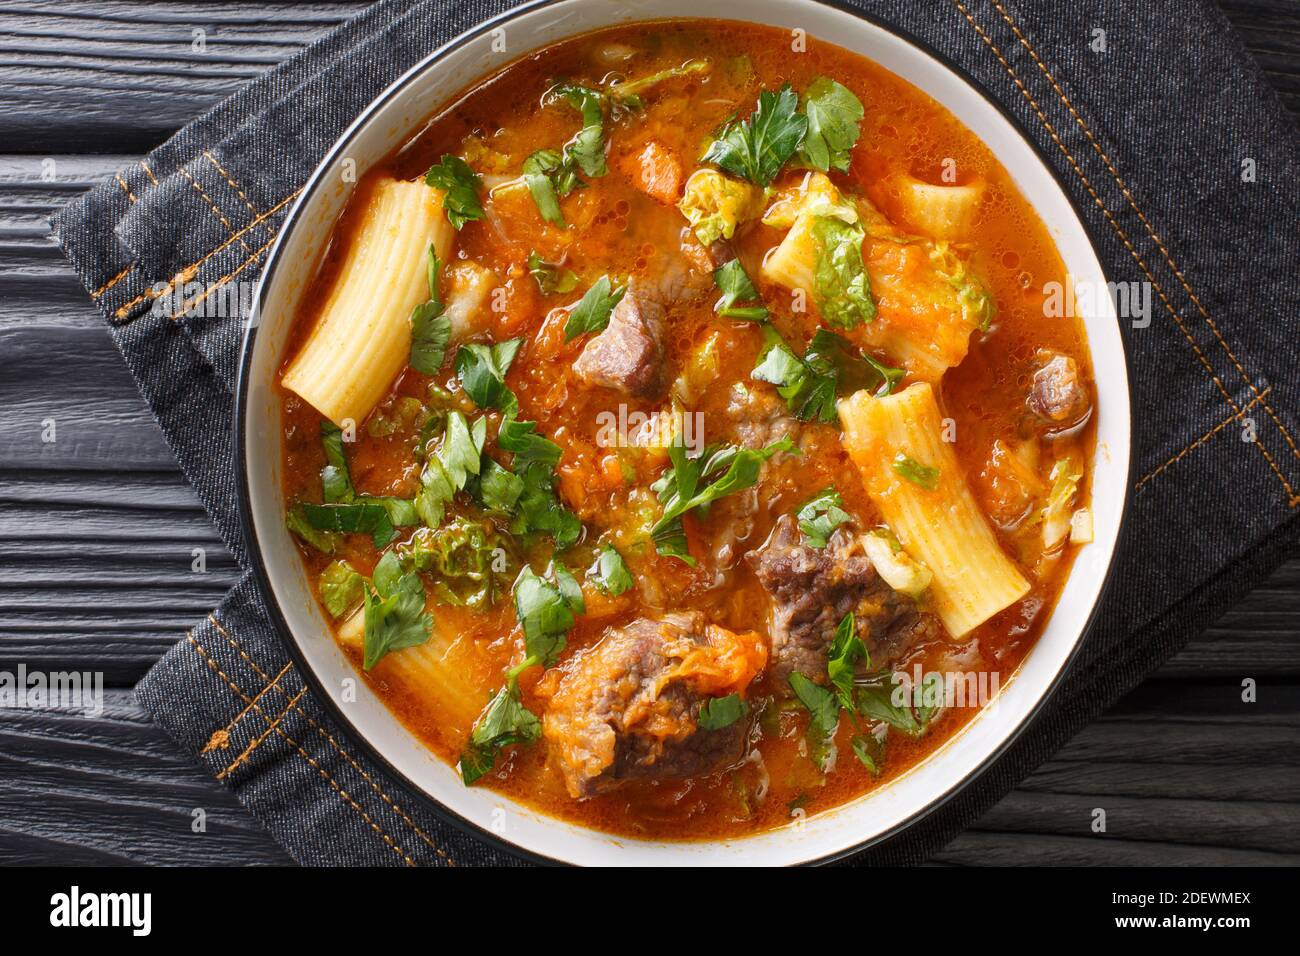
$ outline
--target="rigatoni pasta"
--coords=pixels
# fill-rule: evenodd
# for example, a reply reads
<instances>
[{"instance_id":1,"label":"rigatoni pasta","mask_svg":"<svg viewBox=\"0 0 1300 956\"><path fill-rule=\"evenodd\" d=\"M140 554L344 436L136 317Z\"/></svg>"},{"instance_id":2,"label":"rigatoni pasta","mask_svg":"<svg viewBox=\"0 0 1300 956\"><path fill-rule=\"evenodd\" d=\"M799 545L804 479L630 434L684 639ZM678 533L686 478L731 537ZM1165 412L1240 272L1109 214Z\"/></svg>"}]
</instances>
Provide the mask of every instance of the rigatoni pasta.
<instances>
[{"instance_id":1,"label":"rigatoni pasta","mask_svg":"<svg viewBox=\"0 0 1300 956\"><path fill-rule=\"evenodd\" d=\"M839 403L839 413L844 428L843 443L861 473L863 483L888 525L908 552L932 571L933 608L953 637L961 636L1026 595L1031 585L1000 547L986 519L970 491L951 444L943 441L943 421L930 384L919 382L894 395L878 398L863 390Z\"/></svg>"},{"instance_id":2,"label":"rigatoni pasta","mask_svg":"<svg viewBox=\"0 0 1300 956\"><path fill-rule=\"evenodd\" d=\"M455 234L442 211L440 195L423 183L381 178L368 184L369 193L360 197L359 219L341 255L335 278L309 336L283 376L282 385L297 394L337 425L359 424L379 402L407 362L411 340L411 312L429 297L426 256L430 244L445 263Z\"/></svg>"}]
</instances>

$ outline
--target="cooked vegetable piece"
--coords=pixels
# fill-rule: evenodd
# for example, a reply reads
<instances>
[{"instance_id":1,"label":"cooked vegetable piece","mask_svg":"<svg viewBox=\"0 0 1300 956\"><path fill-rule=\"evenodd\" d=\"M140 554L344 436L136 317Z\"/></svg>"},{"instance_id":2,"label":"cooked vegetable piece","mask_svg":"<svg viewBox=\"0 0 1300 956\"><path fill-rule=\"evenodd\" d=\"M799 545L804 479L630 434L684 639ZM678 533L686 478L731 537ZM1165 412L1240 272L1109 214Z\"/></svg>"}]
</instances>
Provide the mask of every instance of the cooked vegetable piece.
<instances>
[{"instance_id":1,"label":"cooked vegetable piece","mask_svg":"<svg viewBox=\"0 0 1300 956\"><path fill-rule=\"evenodd\" d=\"M719 240L733 238L739 226L757 215L762 198L762 191L751 183L729 177L716 170L705 168L695 171L687 180L678 207L692 227L696 236L703 245L708 246Z\"/></svg>"},{"instance_id":2,"label":"cooked vegetable piece","mask_svg":"<svg viewBox=\"0 0 1300 956\"><path fill-rule=\"evenodd\" d=\"M318 589L323 604L333 618L341 617L354 608L361 602L363 594L363 578L346 560L334 560L322 571L318 581Z\"/></svg>"}]
</instances>

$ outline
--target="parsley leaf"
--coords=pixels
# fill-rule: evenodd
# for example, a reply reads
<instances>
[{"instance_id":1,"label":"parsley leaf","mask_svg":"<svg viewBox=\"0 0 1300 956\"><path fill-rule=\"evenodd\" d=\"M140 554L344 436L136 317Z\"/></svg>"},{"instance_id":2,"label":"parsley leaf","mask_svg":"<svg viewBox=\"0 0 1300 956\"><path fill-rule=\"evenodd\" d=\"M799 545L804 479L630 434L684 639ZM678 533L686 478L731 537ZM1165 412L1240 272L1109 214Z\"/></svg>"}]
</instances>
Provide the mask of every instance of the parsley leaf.
<instances>
[{"instance_id":1,"label":"parsley leaf","mask_svg":"<svg viewBox=\"0 0 1300 956\"><path fill-rule=\"evenodd\" d=\"M927 490L935 490L939 482L940 472L938 468L922 464L900 452L891 463L892 470L898 475L911 483Z\"/></svg>"},{"instance_id":2,"label":"parsley leaf","mask_svg":"<svg viewBox=\"0 0 1300 956\"><path fill-rule=\"evenodd\" d=\"M363 502L314 504L310 503L301 503L302 513L310 527L320 531L343 533L366 533L371 535L375 548L382 548L392 542L398 534L386 508L377 502Z\"/></svg>"},{"instance_id":3,"label":"parsley leaf","mask_svg":"<svg viewBox=\"0 0 1300 956\"><path fill-rule=\"evenodd\" d=\"M837 218L829 216L815 216L812 230L815 246L814 297L821 314L830 325L846 329L875 320L876 306L870 288L870 280L863 262L861 248L865 233L861 226L848 224Z\"/></svg>"},{"instance_id":4,"label":"parsley leaf","mask_svg":"<svg viewBox=\"0 0 1300 956\"><path fill-rule=\"evenodd\" d=\"M836 396L871 387L876 395L889 394L905 374L903 370L885 366L867 353L861 353L842 337L824 328L816 331L805 356L799 357L771 326L766 326L768 345L751 374L752 378L775 385L792 413L801 420L837 421Z\"/></svg>"},{"instance_id":5,"label":"parsley leaf","mask_svg":"<svg viewBox=\"0 0 1300 956\"><path fill-rule=\"evenodd\" d=\"M560 197L568 194L577 184L575 174L565 168L561 154L555 150L543 149L535 152L526 159L523 165L524 178L539 212L544 219L556 225L563 225L564 221L559 202Z\"/></svg>"},{"instance_id":6,"label":"parsley leaf","mask_svg":"<svg viewBox=\"0 0 1300 956\"><path fill-rule=\"evenodd\" d=\"M761 303L749 306L736 306L737 301L753 302L759 299L759 293L744 268L739 259L732 259L715 270L713 274L715 284L723 294L714 309L724 317L748 321L762 322L768 318L768 310Z\"/></svg>"},{"instance_id":7,"label":"parsley leaf","mask_svg":"<svg viewBox=\"0 0 1300 956\"><path fill-rule=\"evenodd\" d=\"M488 409L497 408L511 415L517 408L517 400L505 383L505 377L522 343L521 337L496 344L472 343L460 346L455 363L458 376L465 391L480 408Z\"/></svg>"},{"instance_id":8,"label":"parsley leaf","mask_svg":"<svg viewBox=\"0 0 1300 956\"><path fill-rule=\"evenodd\" d=\"M634 587L634 580L621 554L612 545L604 545L592 567L587 570L586 576L602 593L614 597L619 596Z\"/></svg>"},{"instance_id":9,"label":"parsley leaf","mask_svg":"<svg viewBox=\"0 0 1300 956\"><path fill-rule=\"evenodd\" d=\"M679 519L686 513L734 492L750 487L757 483L762 464L778 452L799 453L789 438L784 438L759 450L736 446L715 446L696 459L687 457L681 434L675 436L668 450L672 466L651 486L659 498L664 512L649 533L655 541L658 553L681 557L686 550Z\"/></svg>"},{"instance_id":10,"label":"parsley leaf","mask_svg":"<svg viewBox=\"0 0 1300 956\"><path fill-rule=\"evenodd\" d=\"M426 174L425 180L427 185L444 191L443 208L451 225L458 230L468 221L485 219L485 213L478 197L478 192L482 185L481 179L462 158L451 155L443 155L440 162L431 167Z\"/></svg>"},{"instance_id":11,"label":"parsley leaf","mask_svg":"<svg viewBox=\"0 0 1300 956\"><path fill-rule=\"evenodd\" d=\"M364 587L364 669L369 670L391 651L423 644L432 634L433 619L425 610L426 597L423 585L415 572L402 573L399 560L393 551L384 554L374 569L371 585Z\"/></svg>"},{"instance_id":12,"label":"parsley leaf","mask_svg":"<svg viewBox=\"0 0 1300 956\"><path fill-rule=\"evenodd\" d=\"M885 758L885 743L883 738L873 733L853 735L851 743L855 755L864 766L875 775L879 775Z\"/></svg>"},{"instance_id":13,"label":"parsley leaf","mask_svg":"<svg viewBox=\"0 0 1300 956\"><path fill-rule=\"evenodd\" d=\"M919 737L925 732L926 726L918 719L905 699L902 704L894 702L894 689L889 681L882 675L874 680L857 684L854 698L857 712L868 718L882 721L889 726L911 737Z\"/></svg>"},{"instance_id":14,"label":"parsley leaf","mask_svg":"<svg viewBox=\"0 0 1300 956\"><path fill-rule=\"evenodd\" d=\"M838 727L840 706L835 693L820 685L800 672L792 672L788 677L788 681L797 698L810 713L812 724L828 736Z\"/></svg>"},{"instance_id":15,"label":"parsley leaf","mask_svg":"<svg viewBox=\"0 0 1300 956\"><path fill-rule=\"evenodd\" d=\"M459 768L465 785L472 785L491 770L501 749L512 744L532 744L540 738L541 726L539 718L524 706L516 677L512 678L497 693L476 721L460 759Z\"/></svg>"},{"instance_id":16,"label":"parsley leaf","mask_svg":"<svg viewBox=\"0 0 1300 956\"><path fill-rule=\"evenodd\" d=\"M750 374L753 379L775 385L791 412L802 421L818 420L831 423L838 419L835 404L837 380L832 371L817 369L796 354L774 329L769 326L765 329L769 342L767 349L760 354L759 362Z\"/></svg>"},{"instance_id":17,"label":"parsley leaf","mask_svg":"<svg viewBox=\"0 0 1300 956\"><path fill-rule=\"evenodd\" d=\"M565 342L570 341L582 334L603 331L608 325L611 313L621 300L626 292L626 285L613 287L608 276L603 276L591 286L571 311L565 326Z\"/></svg>"},{"instance_id":18,"label":"parsley leaf","mask_svg":"<svg viewBox=\"0 0 1300 956\"><path fill-rule=\"evenodd\" d=\"M496 438L500 449L514 453L516 466L524 462L537 461L553 467L558 464L562 456L562 449L554 442L538 434L536 422L518 420L512 417L506 417L501 424Z\"/></svg>"},{"instance_id":19,"label":"parsley leaf","mask_svg":"<svg viewBox=\"0 0 1300 956\"><path fill-rule=\"evenodd\" d=\"M540 289L543 294L567 293L576 288L579 280L575 272L560 265L543 260L534 250L528 257L527 264L530 273L536 280Z\"/></svg>"},{"instance_id":20,"label":"parsley leaf","mask_svg":"<svg viewBox=\"0 0 1300 956\"><path fill-rule=\"evenodd\" d=\"M565 84L555 87L551 92L551 98L562 98L581 113L583 126L564 148L563 158L566 165L576 165L588 177L599 177L607 173L603 124L603 95L598 91L582 86Z\"/></svg>"},{"instance_id":21,"label":"parsley leaf","mask_svg":"<svg viewBox=\"0 0 1300 956\"><path fill-rule=\"evenodd\" d=\"M854 681L856 666L860 660L870 667L870 657L865 644L856 632L856 623L852 610L844 616L837 626L832 645L828 655L828 676L835 690L841 706L850 711L855 711L854 692Z\"/></svg>"},{"instance_id":22,"label":"parsley leaf","mask_svg":"<svg viewBox=\"0 0 1300 956\"><path fill-rule=\"evenodd\" d=\"M746 121L732 121L723 128L702 157L702 161L713 163L727 171L766 188L798 148L808 128L808 118L797 112L798 98L788 83L776 93L764 90L759 97L756 109Z\"/></svg>"},{"instance_id":23,"label":"parsley leaf","mask_svg":"<svg viewBox=\"0 0 1300 956\"><path fill-rule=\"evenodd\" d=\"M427 278L430 298L415 307L410 318L412 330L409 364L417 371L427 375L435 375L442 365L451 333L450 319L443 314L444 308L439 289L439 276L441 264L431 241L427 250Z\"/></svg>"},{"instance_id":24,"label":"parsley leaf","mask_svg":"<svg viewBox=\"0 0 1300 956\"><path fill-rule=\"evenodd\" d=\"M525 636L526 661L548 667L553 665L567 644L567 633L574 623L574 613L584 611L580 589L570 573L561 565L553 562L548 575L550 580L537 574L526 566L517 579L514 588L516 616Z\"/></svg>"},{"instance_id":25,"label":"parsley leaf","mask_svg":"<svg viewBox=\"0 0 1300 956\"><path fill-rule=\"evenodd\" d=\"M433 529L441 524L446 505L453 499L457 491L465 488L469 475L479 475L483 448L486 437L486 419L481 417L470 426L462 412L452 411L447 417L442 443L436 452L428 455L421 476L421 489L414 502L415 509L423 523Z\"/></svg>"},{"instance_id":26,"label":"parsley leaf","mask_svg":"<svg viewBox=\"0 0 1300 956\"><path fill-rule=\"evenodd\" d=\"M484 456L475 490L477 498L485 509L508 513L513 511L524 488L524 482L511 471L490 458Z\"/></svg>"},{"instance_id":27,"label":"parsley leaf","mask_svg":"<svg viewBox=\"0 0 1300 956\"><path fill-rule=\"evenodd\" d=\"M718 730L730 726L743 717L748 711L748 706L736 692L726 696L707 699L702 704L697 716L698 727L702 730Z\"/></svg>"},{"instance_id":28,"label":"parsley leaf","mask_svg":"<svg viewBox=\"0 0 1300 956\"><path fill-rule=\"evenodd\" d=\"M836 528L850 520L849 514L843 510L843 501L838 491L832 487L826 489L804 505L796 514L798 525L804 536L802 543L808 548L823 549L827 546L829 538Z\"/></svg>"},{"instance_id":29,"label":"parsley leaf","mask_svg":"<svg viewBox=\"0 0 1300 956\"><path fill-rule=\"evenodd\" d=\"M573 545L581 535L582 525L577 516L561 504L554 490L554 472L552 466L543 461L526 461L523 467L516 465L516 472L525 484L517 504L517 514L509 529L516 534L535 532L550 533L553 537L558 551Z\"/></svg>"},{"instance_id":30,"label":"parsley leaf","mask_svg":"<svg viewBox=\"0 0 1300 956\"><path fill-rule=\"evenodd\" d=\"M800 151L800 159L809 167L825 172L834 169L841 172L849 172L850 154L860 135L859 125L865 113L862 103L851 90L829 77L820 76L803 93L801 104L808 121L807 132Z\"/></svg>"}]
</instances>

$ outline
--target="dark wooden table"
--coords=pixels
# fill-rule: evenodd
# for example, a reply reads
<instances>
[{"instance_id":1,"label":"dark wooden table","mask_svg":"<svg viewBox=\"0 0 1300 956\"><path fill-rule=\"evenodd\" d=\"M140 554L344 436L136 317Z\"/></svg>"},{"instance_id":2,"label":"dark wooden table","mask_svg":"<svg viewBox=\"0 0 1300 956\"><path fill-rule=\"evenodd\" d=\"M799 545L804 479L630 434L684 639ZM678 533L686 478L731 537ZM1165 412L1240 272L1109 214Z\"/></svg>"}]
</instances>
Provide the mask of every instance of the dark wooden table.
<instances>
[{"instance_id":1,"label":"dark wooden table","mask_svg":"<svg viewBox=\"0 0 1300 956\"><path fill-rule=\"evenodd\" d=\"M69 2L0 2L0 555L0 669L102 670L106 685L104 714L96 719L55 711L0 710L0 863L286 864L292 862L231 796L152 725L132 697L131 686L236 581L236 571L182 477L83 289L56 248L46 218L72 196L111 175L263 70L281 61L365 4L328 4ZM1300 561L1294 559L1134 693L1084 732L935 858L942 864L1300 863ZM1223 5L1293 115L1300 119L1300 0L1224 0ZM1258 681L1258 703L1241 703L1241 681ZM207 833L190 832L194 809L207 811ZM1096 807L1107 810L1107 833L1089 829ZM190 570L195 547L208 551L206 572ZM203 30L205 52L193 51L197 30ZM51 419L57 441L41 441Z\"/></svg>"}]
</instances>

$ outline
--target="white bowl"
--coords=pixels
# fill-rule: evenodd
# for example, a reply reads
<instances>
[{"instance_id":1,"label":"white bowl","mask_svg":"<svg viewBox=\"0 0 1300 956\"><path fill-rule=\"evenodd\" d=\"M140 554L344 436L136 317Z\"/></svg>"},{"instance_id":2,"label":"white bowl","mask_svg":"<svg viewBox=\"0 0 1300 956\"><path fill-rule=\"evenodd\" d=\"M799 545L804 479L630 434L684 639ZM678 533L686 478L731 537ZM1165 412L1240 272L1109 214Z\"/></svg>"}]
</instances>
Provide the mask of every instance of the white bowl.
<instances>
[{"instance_id":1,"label":"white bowl","mask_svg":"<svg viewBox=\"0 0 1300 956\"><path fill-rule=\"evenodd\" d=\"M346 132L314 173L286 222L262 276L242 361L235 426L241 502L248 545L268 606L303 674L358 743L446 817L529 857L583 864L785 864L825 860L879 841L924 816L977 776L1023 729L1053 689L1091 622L1116 548L1130 484L1130 408L1125 353L1112 303L1102 295L1084 321L1097 384L1097 449L1093 474L1094 542L1082 549L1050 621L1020 668L995 699L939 750L892 783L851 802L784 828L741 838L701 842L665 842L612 836L544 815L485 788L464 786L454 769L433 755L361 681L355 702L342 704L335 694L356 671L333 640L282 516L280 409L274 383L299 297L308 286L352 187L342 173L352 163L358 176L395 150L454 94L530 49L613 24L671 17L736 18L735 0L561 0L530 4L486 22L434 52L385 91ZM742 7L748 20L806 32L869 58L929 94L960 119L989 146L1049 229L1070 276L1101 289L1107 280L1078 214L1034 146L993 102L931 51L858 15L811 0L750 0Z\"/></svg>"}]
</instances>

